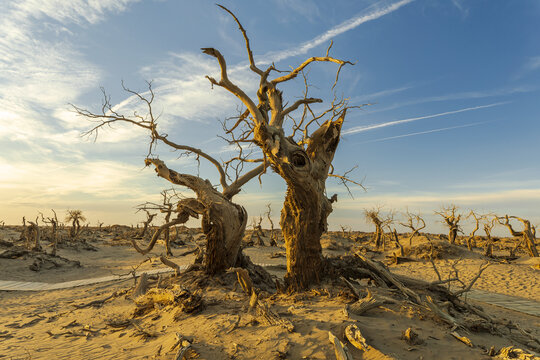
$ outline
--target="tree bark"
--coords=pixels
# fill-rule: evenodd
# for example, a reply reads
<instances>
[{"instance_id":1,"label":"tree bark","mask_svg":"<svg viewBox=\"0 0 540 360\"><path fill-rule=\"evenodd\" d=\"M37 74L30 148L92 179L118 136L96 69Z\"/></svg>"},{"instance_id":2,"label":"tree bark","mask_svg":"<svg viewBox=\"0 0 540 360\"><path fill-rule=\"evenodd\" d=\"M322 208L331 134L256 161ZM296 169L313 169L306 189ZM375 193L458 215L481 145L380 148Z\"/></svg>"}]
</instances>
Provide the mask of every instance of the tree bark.
<instances>
[{"instance_id":1,"label":"tree bark","mask_svg":"<svg viewBox=\"0 0 540 360\"><path fill-rule=\"evenodd\" d=\"M195 192L197 199L186 199L179 202L178 212L186 216L184 223L189 216L197 218L202 214L202 229L207 239L207 247L204 261L205 271L210 274L215 274L223 271L230 267L235 265L240 249L241 242L247 221L247 213L243 207L234 203L224 195L215 189L209 181L189 174L181 174L168 168L163 161L156 159L147 159L147 164L153 164L159 176L175 184L185 186Z\"/></svg>"},{"instance_id":2,"label":"tree bark","mask_svg":"<svg viewBox=\"0 0 540 360\"><path fill-rule=\"evenodd\" d=\"M449 232L449 242L454 245L457 237L458 230L458 226L456 225L452 226L451 225Z\"/></svg>"},{"instance_id":3,"label":"tree bark","mask_svg":"<svg viewBox=\"0 0 540 360\"><path fill-rule=\"evenodd\" d=\"M289 138L285 137L282 129L263 123L258 125L255 129L255 139L259 143L274 169L287 182L287 191L280 221L287 251L287 273L285 279L287 287L295 289L306 288L310 285L318 283L324 270L320 240L322 233L327 230L327 219L332 210L332 204L337 198L337 194L329 199L326 195L325 183L328 176L328 172L340 139L341 127L345 116L345 112L335 121L328 120L310 136L306 149Z\"/></svg>"}]
</instances>

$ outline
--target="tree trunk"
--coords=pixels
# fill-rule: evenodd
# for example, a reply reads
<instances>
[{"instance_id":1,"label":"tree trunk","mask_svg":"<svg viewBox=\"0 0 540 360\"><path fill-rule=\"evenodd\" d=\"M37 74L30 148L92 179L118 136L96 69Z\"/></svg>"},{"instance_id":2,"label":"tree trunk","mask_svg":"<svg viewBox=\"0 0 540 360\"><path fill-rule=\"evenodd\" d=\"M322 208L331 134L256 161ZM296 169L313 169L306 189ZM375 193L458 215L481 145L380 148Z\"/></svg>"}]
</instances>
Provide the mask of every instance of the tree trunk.
<instances>
[{"instance_id":1,"label":"tree trunk","mask_svg":"<svg viewBox=\"0 0 540 360\"><path fill-rule=\"evenodd\" d=\"M524 231L524 241L530 256L533 257L539 257L539 255L535 242L535 238L529 228L528 231Z\"/></svg>"},{"instance_id":2,"label":"tree trunk","mask_svg":"<svg viewBox=\"0 0 540 360\"><path fill-rule=\"evenodd\" d=\"M383 238L382 240L383 235L383 231L380 225L376 224L376 231L373 237L373 240L377 249L379 249L383 243Z\"/></svg>"},{"instance_id":3,"label":"tree trunk","mask_svg":"<svg viewBox=\"0 0 540 360\"><path fill-rule=\"evenodd\" d=\"M320 240L322 233L327 230L327 217L332 211L332 203L337 200L337 194L327 199L325 184L332 161L340 139L341 128L345 115L345 111L336 121L328 120L317 129L308 139L306 148L284 135L283 129L263 123L257 126L254 130L255 138L275 170L287 183L287 192L281 215L280 223L285 241L287 256L287 273L285 277L286 287L294 289L302 289L318 283L324 271Z\"/></svg>"},{"instance_id":4,"label":"tree trunk","mask_svg":"<svg viewBox=\"0 0 540 360\"><path fill-rule=\"evenodd\" d=\"M327 218L331 211L331 205L325 195L316 191L312 188L300 186L289 185L281 215L280 223L285 242L287 258L287 274L285 278L286 285L295 288L303 288L319 282L322 268L322 248L320 242L321 235L326 231L327 223ZM327 201L327 206L320 206Z\"/></svg>"},{"instance_id":5,"label":"tree trunk","mask_svg":"<svg viewBox=\"0 0 540 360\"><path fill-rule=\"evenodd\" d=\"M451 244L455 244L456 239L458 231L458 227L456 226L452 226L449 231L449 241Z\"/></svg>"},{"instance_id":6,"label":"tree trunk","mask_svg":"<svg viewBox=\"0 0 540 360\"><path fill-rule=\"evenodd\" d=\"M215 189L209 181L189 174L181 174L168 168L163 161L156 159L147 159L147 164L151 163L156 167L156 171L159 176L175 184L185 186L195 192L197 199L185 199L178 202L178 212L184 216L186 222L189 216L196 218L202 214L202 228L207 240L207 246L204 261L205 271L210 274L217 274L235 265L240 249L241 242L247 222L247 213L243 207L234 203L227 197Z\"/></svg>"}]
</instances>

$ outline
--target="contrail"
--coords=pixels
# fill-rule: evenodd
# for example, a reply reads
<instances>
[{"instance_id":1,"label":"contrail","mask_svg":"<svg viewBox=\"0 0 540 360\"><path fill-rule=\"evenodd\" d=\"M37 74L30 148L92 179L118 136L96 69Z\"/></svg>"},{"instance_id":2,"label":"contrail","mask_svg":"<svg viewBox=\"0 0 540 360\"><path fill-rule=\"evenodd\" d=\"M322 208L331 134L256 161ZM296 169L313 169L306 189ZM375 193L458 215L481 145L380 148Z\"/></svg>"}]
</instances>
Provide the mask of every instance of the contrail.
<instances>
[{"instance_id":1,"label":"contrail","mask_svg":"<svg viewBox=\"0 0 540 360\"><path fill-rule=\"evenodd\" d=\"M392 4L383 6L379 6L375 4L369 7L363 12L356 16L343 22L320 35L302 44L297 48L268 53L262 56L257 56L257 64L269 64L273 62L277 62L294 56L305 54L313 48L328 41L333 38L343 33L353 29L366 22L377 19L392 12L397 10L403 6L415 1L413 0L402 0Z\"/></svg>"},{"instance_id":2,"label":"contrail","mask_svg":"<svg viewBox=\"0 0 540 360\"><path fill-rule=\"evenodd\" d=\"M444 131L447 130L462 128L469 127L486 123L488 122L477 122L475 123L468 124L457 126L449 127L430 130L425 131L406 134L395 136L376 139L362 142L359 143L361 144L368 143L377 142L395 139L407 137L412 136L425 134Z\"/></svg>"},{"instance_id":3,"label":"contrail","mask_svg":"<svg viewBox=\"0 0 540 360\"><path fill-rule=\"evenodd\" d=\"M426 119L438 117L458 113L475 110L487 108L502 105L509 102L500 102L491 104L472 107L451 111L435 114L428 115L424 116L411 118L388 122L379 124L360 126L345 130L341 133L344 135L356 134L357 133L395 125Z\"/></svg>"}]
</instances>

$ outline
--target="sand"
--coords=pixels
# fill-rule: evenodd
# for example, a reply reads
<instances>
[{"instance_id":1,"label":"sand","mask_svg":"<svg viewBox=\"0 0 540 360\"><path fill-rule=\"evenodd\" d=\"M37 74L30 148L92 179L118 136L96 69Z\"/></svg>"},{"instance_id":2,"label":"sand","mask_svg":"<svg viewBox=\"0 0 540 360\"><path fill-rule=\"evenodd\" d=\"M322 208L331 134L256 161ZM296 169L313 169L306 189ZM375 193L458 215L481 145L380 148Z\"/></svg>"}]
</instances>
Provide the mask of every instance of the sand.
<instances>
[{"instance_id":1,"label":"sand","mask_svg":"<svg viewBox=\"0 0 540 360\"><path fill-rule=\"evenodd\" d=\"M291 333L286 326L265 324L249 306L249 298L236 283L236 273L230 272L220 277L206 280L202 285L196 273L179 279L170 274L161 276L160 284L175 284L203 297L205 307L198 313L182 313L176 305L157 304L146 314L134 317L135 303L132 295L135 279L90 285L63 290L31 292L13 291L0 291L0 359L174 359L178 349L175 345L179 337L190 342L191 347L186 358L215 359L335 359L334 349L328 339L329 330L345 343L343 333L346 326L354 323L359 327L372 349L366 353L348 346L354 359L383 359L382 354L395 359L488 359L487 350L516 344L506 339L483 332L463 332L475 346L471 348L452 337L449 326L404 303L386 304L361 316L344 313L344 305L351 302L350 294L344 293L330 283L326 283L310 291L292 295L276 295L261 293L261 301L268 305L273 313L295 326ZM65 247L59 249L58 254L68 259L80 261L82 267L64 267L33 272L28 267L34 261L31 257L15 259L0 259L0 280L39 281L53 283L118 274L127 274L135 268L142 270L164 267L157 258L164 250L163 244L158 244L153 252L145 257L135 252L126 240L112 240L117 235L95 232L87 240L97 251ZM534 261L522 256L509 263L496 263L490 266L473 288L539 301L538 270L533 269ZM441 274L447 274L453 261L460 260L457 266L461 278L467 283L484 261L480 249L472 253L465 250L434 261ZM282 247L259 247L247 247L244 252L255 262L276 265L267 269L277 278L283 277L285 258L274 255L285 251ZM494 317L510 319L540 338L540 318L469 300L473 304L479 304ZM322 243L326 256L336 256L366 248L350 238L334 233L324 237ZM436 276L429 260L419 260L388 266L393 272L434 281ZM422 338L423 344L411 345L401 339L402 332L411 327ZM380 289L361 282L358 288L391 297L392 289ZM0 239L11 241L19 236L16 228L0 230ZM196 247L194 243L174 247L173 252L177 254ZM373 253L375 259L384 260L396 249L391 248L384 253ZM173 258L179 265L193 262L193 254L182 258ZM119 295L94 306L79 307L110 297L114 293ZM160 291L159 284L154 281L150 286ZM420 239L415 245L421 245L424 240Z\"/></svg>"}]
</instances>

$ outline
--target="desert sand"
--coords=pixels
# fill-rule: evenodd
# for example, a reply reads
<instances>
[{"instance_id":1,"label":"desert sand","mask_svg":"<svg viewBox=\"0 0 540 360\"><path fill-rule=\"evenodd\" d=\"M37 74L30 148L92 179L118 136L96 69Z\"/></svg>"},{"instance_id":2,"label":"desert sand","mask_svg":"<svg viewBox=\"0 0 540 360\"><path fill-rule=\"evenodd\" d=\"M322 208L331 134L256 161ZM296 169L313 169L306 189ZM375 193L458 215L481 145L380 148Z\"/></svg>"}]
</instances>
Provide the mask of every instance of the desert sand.
<instances>
[{"instance_id":1,"label":"desert sand","mask_svg":"<svg viewBox=\"0 0 540 360\"><path fill-rule=\"evenodd\" d=\"M482 328L475 332L453 328L429 312L396 295L396 289L375 286L371 281L349 279L361 297L371 293L383 299L394 299L357 316L345 308L355 301L354 294L338 277L308 291L294 294L275 293L275 289L260 290L258 302L270 311L262 316L258 309L250 309L250 298L238 283L236 271L232 270L221 276L210 278L195 268L177 275L172 272L149 278L149 286L146 295L136 296L136 278L50 291L0 291L0 359L177 359L182 348L187 349L181 356L187 359L336 359L335 349L329 339L329 330L345 344L354 359L490 359L489 351L514 346L532 354L540 347L540 317L469 299L467 303L481 308L493 318L506 323L519 324L518 328L507 332L515 336L495 335ZM36 261L36 255L31 253L12 259L0 258L0 280L54 283L148 270L165 267L158 257L166 252L162 243L146 256L137 253L121 233L93 229L84 236L85 244L59 245L58 256L81 264L41 261L39 272L29 269ZM453 267L458 269L459 277L466 285L476 275L480 266L488 261L492 262L471 288L540 302L538 261L521 252L512 260L504 259L504 251L494 251L495 258L485 259L480 248L469 252L466 247L432 239L439 251L433 262L443 279L451 275ZM397 249L388 243L385 251L376 251L370 246L368 233L328 233L321 240L326 257L337 257L358 252L372 259L387 263L392 273L429 281L438 280L432 263L423 257L430 242L426 236L416 237L411 248L403 241L407 261L394 264L391 256ZM285 273L284 246L245 246L244 251L254 263L265 264L268 272L280 281ZM173 261L180 265L191 265L196 255L177 256L205 242L195 229L189 234L179 234L185 245L173 244ZM349 344L344 335L345 328L353 323L359 328L369 347L364 352ZM13 248L6 243L18 243L20 228L4 226L0 233L0 254ZM402 334L409 328L418 336L416 341L405 341ZM450 334L454 331L470 340L472 348ZM50 246L44 241L45 252Z\"/></svg>"}]
</instances>

